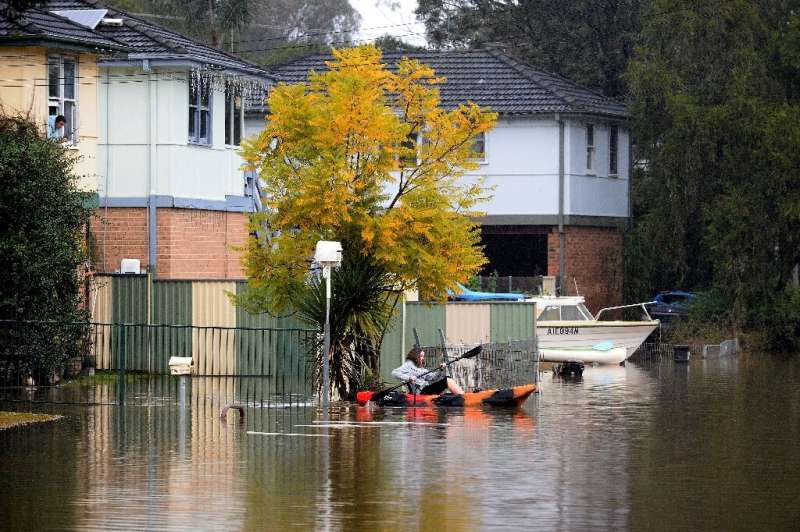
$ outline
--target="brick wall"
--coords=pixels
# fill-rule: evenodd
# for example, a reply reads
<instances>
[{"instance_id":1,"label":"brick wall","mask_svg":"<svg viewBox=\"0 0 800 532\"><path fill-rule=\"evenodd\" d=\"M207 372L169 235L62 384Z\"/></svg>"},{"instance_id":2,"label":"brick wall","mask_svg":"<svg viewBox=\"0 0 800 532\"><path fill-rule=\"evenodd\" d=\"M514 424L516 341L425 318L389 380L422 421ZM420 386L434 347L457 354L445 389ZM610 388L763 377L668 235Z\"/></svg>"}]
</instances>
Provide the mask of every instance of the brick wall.
<instances>
[{"instance_id":1,"label":"brick wall","mask_svg":"<svg viewBox=\"0 0 800 532\"><path fill-rule=\"evenodd\" d=\"M158 277L169 278L204 279L221 278L243 278L244 276L239 260L239 252L231 248L245 244L248 233L246 214L238 213L192 209L158 209Z\"/></svg>"},{"instance_id":2,"label":"brick wall","mask_svg":"<svg viewBox=\"0 0 800 532\"><path fill-rule=\"evenodd\" d=\"M612 228L570 226L565 228L566 244L565 259L567 294L572 295L576 293L575 283L577 280L578 290L586 299L587 306L593 313L604 307L622 304L623 268L622 258L623 240L620 230ZM548 235L548 275L557 275L559 264L559 233L555 226Z\"/></svg>"},{"instance_id":3,"label":"brick wall","mask_svg":"<svg viewBox=\"0 0 800 532\"><path fill-rule=\"evenodd\" d=\"M157 266L159 278L204 279L244 278L244 274L239 260L241 254L233 247L245 245L248 233L246 213L227 212L192 209L159 208L157 223ZM98 271L111 272L118 270L121 258L138 258L144 269L147 265L148 250L147 233L147 208L108 208L106 217L106 209L98 209L92 223ZM105 255L102 249L105 241Z\"/></svg>"},{"instance_id":4,"label":"brick wall","mask_svg":"<svg viewBox=\"0 0 800 532\"><path fill-rule=\"evenodd\" d=\"M143 208L113 208L105 209L101 208L95 210L94 215L91 220L91 230L93 238L92 247L92 255L96 262L96 271L101 272L114 272L119 269L121 259L126 258L140 259L142 269L147 267L148 259L147 209Z\"/></svg>"}]
</instances>

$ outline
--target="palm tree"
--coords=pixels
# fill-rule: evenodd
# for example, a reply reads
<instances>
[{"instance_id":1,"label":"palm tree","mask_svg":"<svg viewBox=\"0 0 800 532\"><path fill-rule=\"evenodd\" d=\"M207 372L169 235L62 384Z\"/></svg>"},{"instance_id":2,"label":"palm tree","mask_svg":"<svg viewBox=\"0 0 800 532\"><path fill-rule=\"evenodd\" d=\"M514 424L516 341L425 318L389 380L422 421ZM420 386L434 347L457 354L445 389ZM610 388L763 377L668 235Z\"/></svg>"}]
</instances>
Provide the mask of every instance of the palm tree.
<instances>
[{"instance_id":1,"label":"palm tree","mask_svg":"<svg viewBox=\"0 0 800 532\"><path fill-rule=\"evenodd\" d=\"M343 399L351 397L356 390L377 378L381 343L401 293L396 287L393 276L389 273L371 256L353 252L345 254L341 267L332 272L332 294L330 316L331 335L330 364L331 387ZM307 284L295 303L300 319L322 332L325 320L326 302L325 281L317 274ZM312 347L315 354L314 366L314 381L318 390L321 386L322 348L323 341L321 333Z\"/></svg>"}]
</instances>

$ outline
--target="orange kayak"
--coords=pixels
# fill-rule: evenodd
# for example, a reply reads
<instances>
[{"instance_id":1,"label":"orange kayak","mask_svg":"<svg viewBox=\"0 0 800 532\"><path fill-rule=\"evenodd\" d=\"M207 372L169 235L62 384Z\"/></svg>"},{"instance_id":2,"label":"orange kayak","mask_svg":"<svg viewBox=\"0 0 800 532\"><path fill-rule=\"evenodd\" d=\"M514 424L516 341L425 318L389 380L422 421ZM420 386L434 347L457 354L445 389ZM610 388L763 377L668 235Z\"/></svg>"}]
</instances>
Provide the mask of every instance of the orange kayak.
<instances>
[{"instance_id":1,"label":"orange kayak","mask_svg":"<svg viewBox=\"0 0 800 532\"><path fill-rule=\"evenodd\" d=\"M451 394L431 395L424 395L399 392L389 393L378 401L379 406L443 406L463 407L488 406L499 406L512 407L521 405L537 388L535 384L528 384L510 388L485 390L476 392L468 392L461 396ZM372 392L357 392L357 402L363 406L371 399Z\"/></svg>"}]
</instances>

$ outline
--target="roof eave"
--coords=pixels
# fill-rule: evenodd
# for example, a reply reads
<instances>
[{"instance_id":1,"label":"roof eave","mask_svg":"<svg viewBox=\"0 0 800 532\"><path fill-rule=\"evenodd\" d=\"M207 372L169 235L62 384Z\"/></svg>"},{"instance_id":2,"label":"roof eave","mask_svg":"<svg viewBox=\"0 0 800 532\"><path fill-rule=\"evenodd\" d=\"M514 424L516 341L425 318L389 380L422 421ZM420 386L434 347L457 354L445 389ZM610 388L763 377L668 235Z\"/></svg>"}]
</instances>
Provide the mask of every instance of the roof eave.
<instances>
[{"instance_id":1,"label":"roof eave","mask_svg":"<svg viewBox=\"0 0 800 532\"><path fill-rule=\"evenodd\" d=\"M20 45L28 45L37 46L57 44L61 47L87 52L100 53L109 51L122 52L128 51L129 48L118 45L109 46L105 44L95 43L81 39L71 39L67 37L58 37L46 35L28 35L26 36L0 36L0 42L5 43L12 43Z\"/></svg>"},{"instance_id":2,"label":"roof eave","mask_svg":"<svg viewBox=\"0 0 800 532\"><path fill-rule=\"evenodd\" d=\"M271 82L276 83L275 79L264 71L260 71L254 68L248 68L223 61L219 61L211 59L200 59L193 57L188 57L177 55L174 57L165 57L159 54L139 53L132 53L123 58L116 57L111 59L106 59L100 62L101 66L111 67L116 66L129 66L137 64L148 60L151 66L166 66L177 67L196 68L210 65L223 68L226 71L230 71Z\"/></svg>"},{"instance_id":3,"label":"roof eave","mask_svg":"<svg viewBox=\"0 0 800 532\"><path fill-rule=\"evenodd\" d=\"M275 82L274 78L263 72L244 68L223 62L210 60L206 59L200 60L193 58L181 57L165 58L162 56L144 53L136 53L134 54L128 54L126 58L115 58L102 60L98 63L104 67L117 67L136 66L143 61L147 60L152 67L175 67L196 68L210 65L221 67L224 72L231 72L262 80L268 82Z\"/></svg>"}]
</instances>

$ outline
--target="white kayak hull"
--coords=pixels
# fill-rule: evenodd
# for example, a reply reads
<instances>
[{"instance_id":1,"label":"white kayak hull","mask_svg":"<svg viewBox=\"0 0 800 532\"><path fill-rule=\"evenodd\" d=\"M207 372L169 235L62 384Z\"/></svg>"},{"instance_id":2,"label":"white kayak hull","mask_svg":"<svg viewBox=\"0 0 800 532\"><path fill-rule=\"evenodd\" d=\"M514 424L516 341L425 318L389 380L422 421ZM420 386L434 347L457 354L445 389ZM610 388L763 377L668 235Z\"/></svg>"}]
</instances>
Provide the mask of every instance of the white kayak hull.
<instances>
[{"instance_id":1,"label":"white kayak hull","mask_svg":"<svg viewBox=\"0 0 800 532\"><path fill-rule=\"evenodd\" d=\"M622 347L618 347L606 350L582 349L558 349L540 348L542 360L548 362L558 362L579 361L588 364L596 363L606 365L617 365L625 361L628 357L626 348Z\"/></svg>"},{"instance_id":2,"label":"white kayak hull","mask_svg":"<svg viewBox=\"0 0 800 532\"><path fill-rule=\"evenodd\" d=\"M585 352L587 357L592 359L586 361L597 362L603 364L617 364L625 360L633 354L658 325L659 321L626 322L618 321L539 321L537 325L537 339L541 353L560 350ZM618 351L607 356L601 354L605 351L593 349L597 344L610 344L614 347L611 351L621 348L624 350L624 358L617 360L620 356ZM562 356L558 353L548 356ZM559 359L551 361L565 361Z\"/></svg>"}]
</instances>

